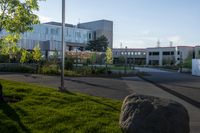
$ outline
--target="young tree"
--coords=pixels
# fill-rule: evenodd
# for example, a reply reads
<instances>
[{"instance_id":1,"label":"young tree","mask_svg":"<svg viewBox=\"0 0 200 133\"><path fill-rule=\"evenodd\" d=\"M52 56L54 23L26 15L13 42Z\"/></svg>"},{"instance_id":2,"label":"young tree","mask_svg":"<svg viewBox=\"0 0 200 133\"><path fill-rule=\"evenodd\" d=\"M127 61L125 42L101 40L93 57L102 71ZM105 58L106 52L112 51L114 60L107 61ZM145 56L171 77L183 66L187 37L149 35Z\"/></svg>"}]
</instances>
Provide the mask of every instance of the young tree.
<instances>
[{"instance_id":1,"label":"young tree","mask_svg":"<svg viewBox=\"0 0 200 133\"><path fill-rule=\"evenodd\" d=\"M28 61L29 52L27 50L23 49L21 49L21 54L20 63L22 63L22 64Z\"/></svg>"},{"instance_id":2,"label":"young tree","mask_svg":"<svg viewBox=\"0 0 200 133\"><path fill-rule=\"evenodd\" d=\"M42 56L42 55L39 44L38 44L34 47L32 55L33 56L33 60L36 62L39 62L41 60Z\"/></svg>"},{"instance_id":3,"label":"young tree","mask_svg":"<svg viewBox=\"0 0 200 133\"><path fill-rule=\"evenodd\" d=\"M105 52L107 48L109 43L107 38L104 36L102 36L100 37L95 40L89 41L89 43L87 45L86 50L89 50L99 52Z\"/></svg>"},{"instance_id":4,"label":"young tree","mask_svg":"<svg viewBox=\"0 0 200 133\"><path fill-rule=\"evenodd\" d=\"M107 69L107 65L111 65L113 62L113 58L112 49L111 48L107 48L106 53L106 67Z\"/></svg>"}]
</instances>

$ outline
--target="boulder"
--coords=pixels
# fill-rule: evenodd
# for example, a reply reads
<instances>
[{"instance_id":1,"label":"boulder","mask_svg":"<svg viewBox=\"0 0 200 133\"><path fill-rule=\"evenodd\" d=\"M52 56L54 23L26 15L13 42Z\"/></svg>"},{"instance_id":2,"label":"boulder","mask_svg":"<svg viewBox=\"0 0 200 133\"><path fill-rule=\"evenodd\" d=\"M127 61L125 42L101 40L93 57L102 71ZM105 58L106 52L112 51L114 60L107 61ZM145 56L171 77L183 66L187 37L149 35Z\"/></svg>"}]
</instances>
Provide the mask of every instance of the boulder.
<instances>
[{"instance_id":1,"label":"boulder","mask_svg":"<svg viewBox=\"0 0 200 133\"><path fill-rule=\"evenodd\" d=\"M124 133L188 133L190 132L189 123L189 116L187 111L184 106L174 101L155 97L142 95L133 94L126 97L123 103L121 111L120 119L119 123L121 128Z\"/></svg>"}]
</instances>

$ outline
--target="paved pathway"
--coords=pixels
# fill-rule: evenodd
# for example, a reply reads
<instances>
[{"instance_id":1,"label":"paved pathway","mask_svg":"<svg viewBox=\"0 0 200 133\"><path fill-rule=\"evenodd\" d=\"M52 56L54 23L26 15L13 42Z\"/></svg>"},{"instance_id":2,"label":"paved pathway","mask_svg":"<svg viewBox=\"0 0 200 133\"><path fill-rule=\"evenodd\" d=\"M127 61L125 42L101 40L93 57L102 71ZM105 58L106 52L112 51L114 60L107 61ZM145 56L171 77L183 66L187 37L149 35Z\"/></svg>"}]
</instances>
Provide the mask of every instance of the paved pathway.
<instances>
[{"instance_id":1,"label":"paved pathway","mask_svg":"<svg viewBox=\"0 0 200 133\"><path fill-rule=\"evenodd\" d=\"M97 78L91 77L93 78L88 77L68 78L66 76L65 81L66 90L67 88L69 91L86 93L86 94L103 97L117 99L123 100L126 96L130 94L131 93L127 90L128 86L123 81L119 79L101 78ZM22 82L24 82L41 85L49 87L58 88L60 85L60 77L56 76L50 76L26 74L6 74L0 73L0 79L4 79Z\"/></svg>"}]
</instances>

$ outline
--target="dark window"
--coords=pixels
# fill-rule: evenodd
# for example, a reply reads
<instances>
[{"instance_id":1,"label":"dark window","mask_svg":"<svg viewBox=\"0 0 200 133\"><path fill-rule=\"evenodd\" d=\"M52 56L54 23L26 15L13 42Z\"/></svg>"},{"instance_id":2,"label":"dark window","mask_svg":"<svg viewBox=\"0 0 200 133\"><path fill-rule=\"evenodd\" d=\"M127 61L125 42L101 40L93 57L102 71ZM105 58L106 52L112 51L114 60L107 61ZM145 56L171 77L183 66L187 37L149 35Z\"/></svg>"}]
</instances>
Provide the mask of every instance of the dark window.
<instances>
[{"instance_id":1,"label":"dark window","mask_svg":"<svg viewBox=\"0 0 200 133\"><path fill-rule=\"evenodd\" d=\"M159 55L159 52L153 52L152 55Z\"/></svg>"},{"instance_id":2,"label":"dark window","mask_svg":"<svg viewBox=\"0 0 200 133\"><path fill-rule=\"evenodd\" d=\"M177 60L180 60L180 58L177 58Z\"/></svg>"},{"instance_id":3,"label":"dark window","mask_svg":"<svg viewBox=\"0 0 200 133\"><path fill-rule=\"evenodd\" d=\"M149 55L152 55L152 52L149 52Z\"/></svg>"},{"instance_id":4,"label":"dark window","mask_svg":"<svg viewBox=\"0 0 200 133\"><path fill-rule=\"evenodd\" d=\"M89 33L89 39L93 38L91 37L91 33Z\"/></svg>"},{"instance_id":5,"label":"dark window","mask_svg":"<svg viewBox=\"0 0 200 133\"><path fill-rule=\"evenodd\" d=\"M178 55L180 55L180 51L178 51Z\"/></svg>"},{"instance_id":6,"label":"dark window","mask_svg":"<svg viewBox=\"0 0 200 133\"><path fill-rule=\"evenodd\" d=\"M200 49L199 51L199 56L200 54Z\"/></svg>"},{"instance_id":7,"label":"dark window","mask_svg":"<svg viewBox=\"0 0 200 133\"><path fill-rule=\"evenodd\" d=\"M163 55L170 55L170 52L163 52Z\"/></svg>"},{"instance_id":8,"label":"dark window","mask_svg":"<svg viewBox=\"0 0 200 133\"><path fill-rule=\"evenodd\" d=\"M174 52L172 50L171 55L174 55Z\"/></svg>"}]
</instances>

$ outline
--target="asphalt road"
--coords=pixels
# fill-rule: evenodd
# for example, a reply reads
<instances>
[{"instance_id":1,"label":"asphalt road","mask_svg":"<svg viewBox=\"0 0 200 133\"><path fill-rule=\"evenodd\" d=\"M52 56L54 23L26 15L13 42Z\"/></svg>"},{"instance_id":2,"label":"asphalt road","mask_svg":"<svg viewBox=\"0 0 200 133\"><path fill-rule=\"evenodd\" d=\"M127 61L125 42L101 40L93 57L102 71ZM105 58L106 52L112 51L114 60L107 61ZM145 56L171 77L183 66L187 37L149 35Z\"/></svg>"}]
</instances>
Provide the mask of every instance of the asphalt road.
<instances>
[{"instance_id":1,"label":"asphalt road","mask_svg":"<svg viewBox=\"0 0 200 133\"><path fill-rule=\"evenodd\" d=\"M144 77L144 78L154 82L155 83L161 85L170 89L186 97L195 101L195 102L200 104L200 77L193 76L189 74L185 74L176 72L171 72L157 69L151 68L143 68L137 67L136 69L140 71L149 73L149 75L145 76Z\"/></svg>"},{"instance_id":2,"label":"asphalt road","mask_svg":"<svg viewBox=\"0 0 200 133\"><path fill-rule=\"evenodd\" d=\"M123 100L126 96L130 94L130 92L128 89L128 87L124 81L120 79L103 78L87 77L79 77L73 78L65 77L65 86L67 90L74 92L79 92L95 96L98 96L108 98ZM60 77L58 76L34 75L36 74L23 74L5 73L0 73L0 79L12 80L13 81L23 82L40 85L55 88L59 88L60 86Z\"/></svg>"}]
</instances>

